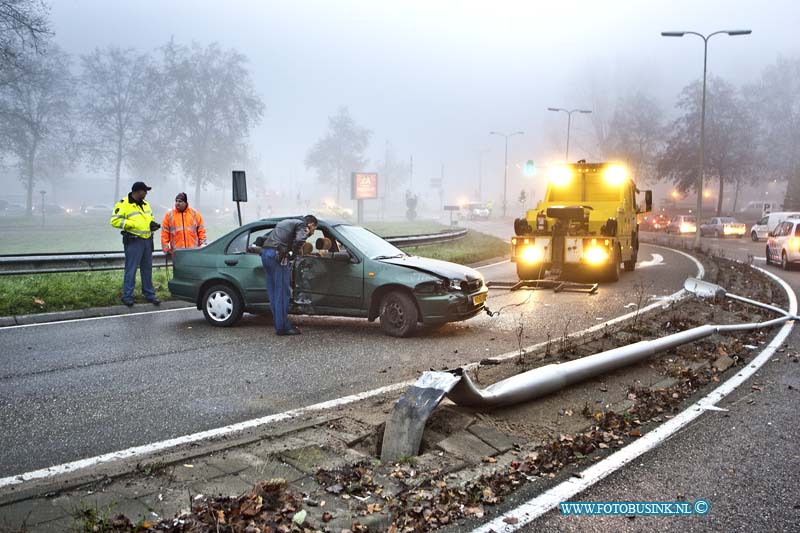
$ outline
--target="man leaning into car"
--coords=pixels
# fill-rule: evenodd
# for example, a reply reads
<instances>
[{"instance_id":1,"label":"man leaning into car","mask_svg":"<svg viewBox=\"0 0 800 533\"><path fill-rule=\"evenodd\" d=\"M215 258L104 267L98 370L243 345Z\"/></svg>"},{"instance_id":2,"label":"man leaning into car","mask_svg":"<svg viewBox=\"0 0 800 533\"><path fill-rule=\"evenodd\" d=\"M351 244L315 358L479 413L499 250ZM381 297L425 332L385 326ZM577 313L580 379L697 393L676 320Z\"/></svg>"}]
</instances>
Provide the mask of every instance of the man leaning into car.
<instances>
[{"instance_id":1,"label":"man leaning into car","mask_svg":"<svg viewBox=\"0 0 800 533\"><path fill-rule=\"evenodd\" d=\"M305 241L317 229L317 219L312 215L307 215L301 219L287 219L280 222L274 228L264 239L262 245L261 258L265 271L266 287L277 335L299 335L300 331L289 322L288 317L289 304L291 296L291 288L290 284L291 272L290 258L293 254L297 254Z\"/></svg>"}]
</instances>

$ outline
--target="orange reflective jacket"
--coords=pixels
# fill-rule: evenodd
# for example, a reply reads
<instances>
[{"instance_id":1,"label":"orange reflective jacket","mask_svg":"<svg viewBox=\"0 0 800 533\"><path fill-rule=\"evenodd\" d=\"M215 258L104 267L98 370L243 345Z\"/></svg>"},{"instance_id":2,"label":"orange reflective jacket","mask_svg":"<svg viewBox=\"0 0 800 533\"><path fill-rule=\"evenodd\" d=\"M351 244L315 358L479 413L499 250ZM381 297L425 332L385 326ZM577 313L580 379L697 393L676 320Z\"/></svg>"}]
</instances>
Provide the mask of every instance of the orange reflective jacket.
<instances>
[{"instance_id":1,"label":"orange reflective jacket","mask_svg":"<svg viewBox=\"0 0 800 533\"><path fill-rule=\"evenodd\" d=\"M165 253L173 251L178 248L190 248L206 245L206 232L202 217L199 212L188 206L183 212L173 209L166 213L162 221L161 236L162 248Z\"/></svg>"}]
</instances>

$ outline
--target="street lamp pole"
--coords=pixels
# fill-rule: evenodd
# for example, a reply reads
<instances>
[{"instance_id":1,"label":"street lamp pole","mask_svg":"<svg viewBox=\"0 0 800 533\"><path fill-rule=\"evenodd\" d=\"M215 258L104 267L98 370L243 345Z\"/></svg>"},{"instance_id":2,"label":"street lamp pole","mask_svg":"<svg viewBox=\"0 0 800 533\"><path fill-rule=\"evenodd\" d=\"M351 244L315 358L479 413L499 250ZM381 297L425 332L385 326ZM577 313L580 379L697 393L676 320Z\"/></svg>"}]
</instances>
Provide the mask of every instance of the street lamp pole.
<instances>
[{"instance_id":1,"label":"street lamp pole","mask_svg":"<svg viewBox=\"0 0 800 533\"><path fill-rule=\"evenodd\" d=\"M700 249L700 227L702 215L702 206L704 177L705 133L706 82L707 74L707 55L708 41L712 36L720 34L726 34L730 36L747 35L751 33L751 30L722 30L711 33L706 36L700 33L692 31L679 31L661 32L661 35L667 37L682 37L685 35L694 35L700 37L704 42L704 56L703 79L701 114L700 151L700 172L698 176L697 190L696 219L696 231L693 245L695 249Z\"/></svg>"},{"instance_id":2,"label":"street lamp pole","mask_svg":"<svg viewBox=\"0 0 800 533\"><path fill-rule=\"evenodd\" d=\"M588 114L592 112L591 110L575 109L569 110L562 108L558 108L548 107L547 110L557 112L562 111L567 113L568 117L567 138L566 143L565 162L569 162L569 148L570 140L571 118L572 113L576 112L581 113Z\"/></svg>"},{"instance_id":3,"label":"street lamp pole","mask_svg":"<svg viewBox=\"0 0 800 533\"><path fill-rule=\"evenodd\" d=\"M497 135L505 137L505 153L504 176L503 203L503 217L507 216L506 215L507 199L507 179L508 157L508 139L515 135L521 135L525 133L523 131L519 131L507 134L501 132L491 131L489 135Z\"/></svg>"}]
</instances>

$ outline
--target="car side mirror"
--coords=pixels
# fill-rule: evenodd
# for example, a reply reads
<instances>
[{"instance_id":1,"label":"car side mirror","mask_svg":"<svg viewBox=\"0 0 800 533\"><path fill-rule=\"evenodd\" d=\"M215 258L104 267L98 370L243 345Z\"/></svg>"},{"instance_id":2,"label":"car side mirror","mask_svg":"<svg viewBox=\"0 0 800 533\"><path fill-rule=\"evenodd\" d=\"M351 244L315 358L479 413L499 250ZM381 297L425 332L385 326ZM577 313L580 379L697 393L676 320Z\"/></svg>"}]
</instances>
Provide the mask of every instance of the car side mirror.
<instances>
[{"instance_id":1,"label":"car side mirror","mask_svg":"<svg viewBox=\"0 0 800 533\"><path fill-rule=\"evenodd\" d=\"M350 262L351 257L349 253L347 252L334 252L333 251L332 256L333 261L338 262Z\"/></svg>"}]
</instances>

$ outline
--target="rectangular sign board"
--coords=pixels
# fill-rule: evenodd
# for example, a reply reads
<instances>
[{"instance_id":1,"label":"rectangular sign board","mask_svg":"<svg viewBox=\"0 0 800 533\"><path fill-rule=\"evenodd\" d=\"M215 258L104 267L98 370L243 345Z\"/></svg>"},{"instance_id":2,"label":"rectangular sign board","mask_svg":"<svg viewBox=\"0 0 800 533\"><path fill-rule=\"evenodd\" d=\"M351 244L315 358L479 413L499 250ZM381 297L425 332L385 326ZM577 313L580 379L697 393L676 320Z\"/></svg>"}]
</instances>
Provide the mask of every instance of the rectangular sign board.
<instances>
[{"instance_id":1,"label":"rectangular sign board","mask_svg":"<svg viewBox=\"0 0 800 533\"><path fill-rule=\"evenodd\" d=\"M356 172L352 172L352 199L358 200L367 199L373 199L378 197L378 173Z\"/></svg>"}]
</instances>

